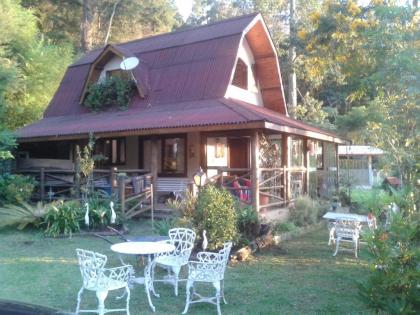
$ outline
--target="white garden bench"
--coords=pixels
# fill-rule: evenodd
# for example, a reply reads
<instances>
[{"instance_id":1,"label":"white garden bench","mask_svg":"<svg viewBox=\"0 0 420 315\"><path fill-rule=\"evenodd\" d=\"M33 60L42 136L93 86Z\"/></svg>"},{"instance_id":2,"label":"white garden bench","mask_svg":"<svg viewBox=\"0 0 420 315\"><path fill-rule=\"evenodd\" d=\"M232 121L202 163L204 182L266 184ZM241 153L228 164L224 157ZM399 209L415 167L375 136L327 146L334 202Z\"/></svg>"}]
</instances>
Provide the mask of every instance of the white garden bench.
<instances>
[{"instance_id":1,"label":"white garden bench","mask_svg":"<svg viewBox=\"0 0 420 315\"><path fill-rule=\"evenodd\" d=\"M159 193L173 193L177 199L183 197L184 193L188 186L191 182L190 179L186 178L166 177L158 177L156 181L156 192Z\"/></svg>"}]
</instances>

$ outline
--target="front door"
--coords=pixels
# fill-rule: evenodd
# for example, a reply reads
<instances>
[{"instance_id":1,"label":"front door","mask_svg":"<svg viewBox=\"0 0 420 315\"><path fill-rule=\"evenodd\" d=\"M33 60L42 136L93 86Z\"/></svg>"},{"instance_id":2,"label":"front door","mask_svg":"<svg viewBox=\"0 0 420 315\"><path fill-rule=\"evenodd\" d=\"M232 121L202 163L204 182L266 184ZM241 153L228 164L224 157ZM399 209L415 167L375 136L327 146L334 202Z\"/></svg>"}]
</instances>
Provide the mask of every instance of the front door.
<instances>
[{"instance_id":1,"label":"front door","mask_svg":"<svg viewBox=\"0 0 420 315\"><path fill-rule=\"evenodd\" d=\"M229 156L229 168L249 168L250 164L249 153L249 138L228 138Z\"/></svg>"}]
</instances>

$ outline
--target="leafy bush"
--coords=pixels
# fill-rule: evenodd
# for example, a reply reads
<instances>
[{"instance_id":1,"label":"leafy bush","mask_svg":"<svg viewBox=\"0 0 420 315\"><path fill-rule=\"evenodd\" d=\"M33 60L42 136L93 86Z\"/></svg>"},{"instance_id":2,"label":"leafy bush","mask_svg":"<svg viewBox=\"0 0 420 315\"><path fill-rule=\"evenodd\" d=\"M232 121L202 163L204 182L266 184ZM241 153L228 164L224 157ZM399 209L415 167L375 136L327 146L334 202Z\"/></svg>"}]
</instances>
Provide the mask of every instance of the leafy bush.
<instances>
[{"instance_id":1,"label":"leafy bush","mask_svg":"<svg viewBox=\"0 0 420 315\"><path fill-rule=\"evenodd\" d=\"M21 175L11 174L5 174L0 177L0 204L18 204L29 201L36 185L37 184L33 177Z\"/></svg>"},{"instance_id":2,"label":"leafy bush","mask_svg":"<svg viewBox=\"0 0 420 315\"><path fill-rule=\"evenodd\" d=\"M94 228L103 228L106 226L111 224L111 212L110 203L113 199L111 197L102 191L94 191L91 192L87 201L89 205L89 227ZM116 212L117 216L116 224L122 223L122 216L115 206L114 211ZM87 211L85 205L83 205L83 211Z\"/></svg>"},{"instance_id":3,"label":"leafy bush","mask_svg":"<svg viewBox=\"0 0 420 315\"><path fill-rule=\"evenodd\" d=\"M279 223L275 225L274 230L276 232L280 232L278 233L285 232L289 232L294 231L298 228L297 227L293 222L287 221L288 222Z\"/></svg>"},{"instance_id":4,"label":"leafy bush","mask_svg":"<svg viewBox=\"0 0 420 315\"><path fill-rule=\"evenodd\" d=\"M206 230L209 242L207 247L211 250L222 247L224 242L229 241L234 241L238 238L237 223L237 217L235 209L235 202L231 194L227 191L223 189L219 189L212 185L207 185L201 189L198 196L195 221L199 230L199 231Z\"/></svg>"},{"instance_id":5,"label":"leafy bush","mask_svg":"<svg viewBox=\"0 0 420 315\"><path fill-rule=\"evenodd\" d=\"M77 232L81 229L79 223L83 217L79 201L69 201L65 202L61 200L52 204L51 207L45 217L43 223L46 227L45 230L45 234L49 236L56 237L62 234L71 236L73 232Z\"/></svg>"},{"instance_id":6,"label":"leafy bush","mask_svg":"<svg viewBox=\"0 0 420 315\"><path fill-rule=\"evenodd\" d=\"M196 222L196 210L195 210L197 202L197 197L193 195L193 193L187 190L185 193L185 197L181 200L174 199L167 202L167 205L172 209L176 211L176 216L171 224L175 227L179 227L190 228L194 230L198 235L196 236L200 237L199 231Z\"/></svg>"},{"instance_id":7,"label":"leafy bush","mask_svg":"<svg viewBox=\"0 0 420 315\"><path fill-rule=\"evenodd\" d=\"M317 210L317 215L318 219L321 219L325 213L326 214L331 208L331 201L323 199L315 199L314 201L313 199L314 205L315 208L316 206Z\"/></svg>"},{"instance_id":8,"label":"leafy bush","mask_svg":"<svg viewBox=\"0 0 420 315\"><path fill-rule=\"evenodd\" d=\"M41 223L43 218L47 213L51 205L49 204L43 204L39 202L34 206L23 201L20 205L14 205L10 204L6 205L0 209L0 227L11 226L16 226L20 230L25 228L29 223L37 227Z\"/></svg>"},{"instance_id":9,"label":"leafy bush","mask_svg":"<svg viewBox=\"0 0 420 315\"><path fill-rule=\"evenodd\" d=\"M243 206L236 202L236 206L237 222L239 231L243 234L243 236L247 238L251 238L257 236L256 231L260 224L258 214L253 210L251 206Z\"/></svg>"},{"instance_id":10,"label":"leafy bush","mask_svg":"<svg viewBox=\"0 0 420 315\"><path fill-rule=\"evenodd\" d=\"M379 217L383 211L393 200L392 196L388 193L383 190L379 189L364 190L362 189L357 189L352 191L351 197L355 211L360 214L366 214L371 212L377 217Z\"/></svg>"},{"instance_id":11,"label":"leafy bush","mask_svg":"<svg viewBox=\"0 0 420 315\"><path fill-rule=\"evenodd\" d=\"M294 206L289 208L290 217L290 221L294 223L297 226L303 226L316 223L318 218L319 205L308 196L301 196L296 199Z\"/></svg>"},{"instance_id":12,"label":"leafy bush","mask_svg":"<svg viewBox=\"0 0 420 315\"><path fill-rule=\"evenodd\" d=\"M173 222L171 219L162 219L164 220L155 221L154 224L154 230L157 231L158 234L162 236L167 236L169 232L170 229L174 227Z\"/></svg>"},{"instance_id":13,"label":"leafy bush","mask_svg":"<svg viewBox=\"0 0 420 315\"><path fill-rule=\"evenodd\" d=\"M197 197L193 195L193 193L186 189L185 194L185 198L180 199L182 200L176 199L170 199L167 201L167 205L172 209L178 212L178 216L179 215L183 217L194 217L197 200Z\"/></svg>"},{"instance_id":14,"label":"leafy bush","mask_svg":"<svg viewBox=\"0 0 420 315\"><path fill-rule=\"evenodd\" d=\"M126 109L129 103L135 87L133 80L126 80L116 77L111 77L102 82L99 82L91 85L88 89L86 97L83 103L84 106L88 108L92 111L99 111L112 106L117 106L121 109Z\"/></svg>"},{"instance_id":15,"label":"leafy bush","mask_svg":"<svg viewBox=\"0 0 420 315\"><path fill-rule=\"evenodd\" d=\"M420 308L420 289L419 285L420 281L419 265L420 259L420 226L419 213L414 201L415 197L413 195L411 207L403 209L401 213L395 214L391 223L387 228L381 227L366 237L369 251L373 259L370 265L370 274L367 283L360 285L360 291L361 295L370 308L374 309L377 313L398 314L416 314Z\"/></svg>"}]
</instances>

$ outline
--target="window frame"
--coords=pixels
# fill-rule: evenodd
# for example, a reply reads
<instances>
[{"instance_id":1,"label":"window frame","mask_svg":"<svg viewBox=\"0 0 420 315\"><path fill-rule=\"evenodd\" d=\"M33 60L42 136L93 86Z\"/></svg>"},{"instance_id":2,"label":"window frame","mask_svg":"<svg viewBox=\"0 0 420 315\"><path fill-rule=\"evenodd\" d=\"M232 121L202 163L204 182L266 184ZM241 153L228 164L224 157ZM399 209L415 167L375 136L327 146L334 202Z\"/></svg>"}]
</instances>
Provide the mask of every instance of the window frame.
<instances>
[{"instance_id":1,"label":"window frame","mask_svg":"<svg viewBox=\"0 0 420 315\"><path fill-rule=\"evenodd\" d=\"M102 147L102 151L104 151L105 147L106 141L110 141L111 148L110 153L111 156L107 159L103 160L104 161L100 163L104 166L126 165L127 161L127 147L126 138L124 137L116 137L112 138L106 138L100 139ZM117 142L117 151L116 149L117 155L116 162L114 163L112 162L113 158L112 153L112 143L115 139ZM121 152L121 143L124 143L124 160L122 163L120 154ZM101 154L105 156L104 152L99 152L95 150L95 154Z\"/></svg>"},{"instance_id":2,"label":"window frame","mask_svg":"<svg viewBox=\"0 0 420 315\"><path fill-rule=\"evenodd\" d=\"M236 87L244 90L248 90L249 88L249 77L248 79L249 71L249 67L247 63L242 59L240 58L238 58L236 62L234 71L231 84L232 85ZM245 68L245 82L244 86L236 84L235 83L235 79L238 69L238 65L242 67L243 65Z\"/></svg>"},{"instance_id":3,"label":"window frame","mask_svg":"<svg viewBox=\"0 0 420 315\"><path fill-rule=\"evenodd\" d=\"M187 152L188 145L187 140L187 135L185 134L172 134L174 135L169 135L163 136L160 138L161 144L161 170L159 174L157 175L160 177L186 177L187 175L187 166L188 162L187 157L188 159ZM167 139L173 139L175 138L179 138L184 140L184 171L181 173L169 173L164 170L166 148L165 143Z\"/></svg>"}]
</instances>

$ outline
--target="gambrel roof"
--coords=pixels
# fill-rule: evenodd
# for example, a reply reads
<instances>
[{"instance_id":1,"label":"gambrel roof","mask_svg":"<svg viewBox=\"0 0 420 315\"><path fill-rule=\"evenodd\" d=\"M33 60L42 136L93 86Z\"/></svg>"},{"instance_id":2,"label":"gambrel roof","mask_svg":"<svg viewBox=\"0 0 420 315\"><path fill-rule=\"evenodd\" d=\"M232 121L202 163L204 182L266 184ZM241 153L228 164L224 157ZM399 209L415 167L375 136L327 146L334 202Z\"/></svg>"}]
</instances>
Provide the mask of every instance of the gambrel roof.
<instances>
[{"instance_id":1,"label":"gambrel roof","mask_svg":"<svg viewBox=\"0 0 420 315\"><path fill-rule=\"evenodd\" d=\"M18 130L17 137L24 141L36 138L69 137L84 135L90 132L96 133L129 132L169 128L240 125L244 128L249 124L258 122L263 124L268 123L309 131L335 137L319 129L288 118L277 55L265 24L260 14L251 14L198 27L155 36L120 44L109 45L89 52L68 68L60 85L44 114L44 119ZM141 62L133 71L139 93L132 98L127 111L121 111L115 108L98 113L91 113L81 104L87 85L96 81L105 64L115 56L122 58L136 56ZM264 106L252 105L225 97L228 87L231 82L241 42L245 39L249 45L255 60L255 70Z\"/></svg>"}]
</instances>

